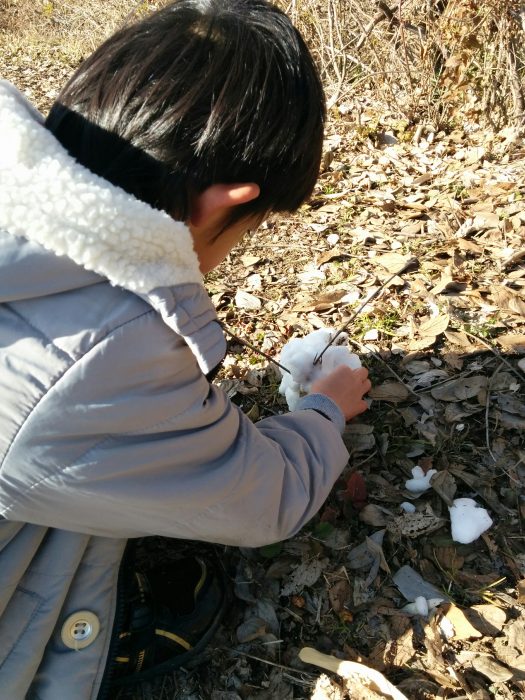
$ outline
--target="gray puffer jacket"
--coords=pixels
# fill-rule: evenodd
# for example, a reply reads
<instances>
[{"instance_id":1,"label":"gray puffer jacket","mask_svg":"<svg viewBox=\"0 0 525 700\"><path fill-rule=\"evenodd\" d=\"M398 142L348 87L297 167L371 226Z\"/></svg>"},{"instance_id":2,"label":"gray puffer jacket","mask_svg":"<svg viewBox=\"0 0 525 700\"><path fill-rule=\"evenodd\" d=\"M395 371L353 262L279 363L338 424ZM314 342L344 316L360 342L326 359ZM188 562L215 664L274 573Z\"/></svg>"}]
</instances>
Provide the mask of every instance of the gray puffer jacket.
<instances>
[{"instance_id":1,"label":"gray puffer jacket","mask_svg":"<svg viewBox=\"0 0 525 700\"><path fill-rule=\"evenodd\" d=\"M107 660L115 611L118 572L127 538L155 535L257 547L295 534L320 508L349 457L340 436L344 423L338 408L323 395L305 397L296 412L252 423L204 375L221 361L227 345L203 285L188 229L79 166L42 125L42 118L12 86L0 82L0 696L9 700L92 700L98 696Z\"/></svg>"}]
</instances>

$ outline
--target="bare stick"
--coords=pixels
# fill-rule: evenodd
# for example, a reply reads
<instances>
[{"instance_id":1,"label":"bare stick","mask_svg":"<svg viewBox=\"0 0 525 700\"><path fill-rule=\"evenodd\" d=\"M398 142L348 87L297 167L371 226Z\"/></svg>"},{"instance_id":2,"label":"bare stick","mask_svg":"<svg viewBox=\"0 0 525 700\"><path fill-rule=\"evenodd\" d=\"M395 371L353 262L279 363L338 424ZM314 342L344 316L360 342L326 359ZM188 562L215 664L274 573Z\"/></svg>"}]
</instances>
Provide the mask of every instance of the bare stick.
<instances>
[{"instance_id":1,"label":"bare stick","mask_svg":"<svg viewBox=\"0 0 525 700\"><path fill-rule=\"evenodd\" d=\"M507 55L510 78L510 85L513 98L514 114L515 121L517 126L522 128L525 124L525 99L522 87L522 84L518 69L517 50L514 39L510 36L509 41L509 46L507 50Z\"/></svg>"},{"instance_id":2,"label":"bare stick","mask_svg":"<svg viewBox=\"0 0 525 700\"><path fill-rule=\"evenodd\" d=\"M414 396L419 400L419 394L409 387L403 380L390 366L384 359L371 348L367 345L354 340L350 338L350 342L357 347L365 350L370 354L378 361L382 363L385 367L407 390L410 393Z\"/></svg>"},{"instance_id":3,"label":"bare stick","mask_svg":"<svg viewBox=\"0 0 525 700\"><path fill-rule=\"evenodd\" d=\"M405 25L402 19L402 1L404 0L399 0L399 5L398 9L399 17L398 21L399 23L400 38L403 49L403 51L405 62L405 68L412 92L414 92L414 84L410 68L409 55L409 50L406 39L405 29Z\"/></svg>"},{"instance_id":4,"label":"bare stick","mask_svg":"<svg viewBox=\"0 0 525 700\"><path fill-rule=\"evenodd\" d=\"M375 27L381 22L388 18L387 16L382 10L375 15L364 29L355 47L355 50L359 50Z\"/></svg>"},{"instance_id":5,"label":"bare stick","mask_svg":"<svg viewBox=\"0 0 525 700\"><path fill-rule=\"evenodd\" d=\"M490 379L488 384L486 397L485 416L485 423L486 443L487 449L491 457L496 464L497 460L491 449L490 438L489 412L490 410L490 393L493 382L495 378L500 371L504 365L504 363L500 363L492 375Z\"/></svg>"},{"instance_id":6,"label":"bare stick","mask_svg":"<svg viewBox=\"0 0 525 700\"><path fill-rule=\"evenodd\" d=\"M315 365L321 361L322 357L326 351L333 343L338 336L346 330L346 329L365 307L380 294L383 289L396 277L402 274L417 263L419 264L416 258L411 258L399 271L391 275L371 296L366 299L350 318L337 332L317 357L313 360L313 365Z\"/></svg>"},{"instance_id":7,"label":"bare stick","mask_svg":"<svg viewBox=\"0 0 525 700\"><path fill-rule=\"evenodd\" d=\"M510 369L513 374L518 377L521 381L525 380L525 375L515 368L514 368L512 364L501 355L493 346L474 334L473 334L464 330L463 331L466 335L474 339L491 351L496 357Z\"/></svg>"},{"instance_id":8,"label":"bare stick","mask_svg":"<svg viewBox=\"0 0 525 700\"><path fill-rule=\"evenodd\" d=\"M243 346L247 347L258 354L264 357L269 361L278 366L279 368L288 373L291 374L290 370L285 367L269 355L253 345L247 341L239 337L232 332L225 324L220 321L217 321L223 330L228 335Z\"/></svg>"},{"instance_id":9,"label":"bare stick","mask_svg":"<svg viewBox=\"0 0 525 700\"><path fill-rule=\"evenodd\" d=\"M268 665L285 670L294 674L307 675L313 677L315 676L315 674L288 666L274 662L268 660L245 652L236 649L225 647L221 649L230 653L237 654Z\"/></svg>"}]
</instances>

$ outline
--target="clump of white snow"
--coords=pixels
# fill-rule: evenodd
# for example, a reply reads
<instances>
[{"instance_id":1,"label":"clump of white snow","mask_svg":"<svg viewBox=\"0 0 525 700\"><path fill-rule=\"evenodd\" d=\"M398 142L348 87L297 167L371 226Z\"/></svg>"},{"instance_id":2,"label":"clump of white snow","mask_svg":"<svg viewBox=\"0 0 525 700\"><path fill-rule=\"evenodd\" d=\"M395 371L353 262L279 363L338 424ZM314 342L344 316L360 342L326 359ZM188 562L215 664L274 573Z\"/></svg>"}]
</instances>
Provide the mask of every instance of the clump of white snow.
<instances>
[{"instance_id":1,"label":"clump of white snow","mask_svg":"<svg viewBox=\"0 0 525 700\"><path fill-rule=\"evenodd\" d=\"M290 410L294 410L302 393L308 393L313 382L320 378L329 374L337 367L341 365L346 365L355 370L362 366L358 356L350 352L348 348L340 344L348 339L345 334L340 334L336 340L339 345L331 345L323 355L321 361L314 365L314 361L325 348L337 332L326 328L322 328L311 333L302 338L294 338L284 345L279 360L280 364L287 368L289 373L284 371L279 391L286 399Z\"/></svg>"},{"instance_id":2,"label":"clump of white snow","mask_svg":"<svg viewBox=\"0 0 525 700\"><path fill-rule=\"evenodd\" d=\"M475 540L484 532L492 526L493 522L487 510L477 505L473 499L469 498L460 498L454 500L452 505L449 510L451 521L451 529L452 539L457 542L465 544L471 543Z\"/></svg>"},{"instance_id":3,"label":"clump of white snow","mask_svg":"<svg viewBox=\"0 0 525 700\"><path fill-rule=\"evenodd\" d=\"M410 491L418 495L430 488L430 480L433 475L437 473L437 470L431 469L425 473L421 467L418 465L412 469L412 479L407 480L405 483L405 488Z\"/></svg>"},{"instance_id":4,"label":"clump of white snow","mask_svg":"<svg viewBox=\"0 0 525 700\"><path fill-rule=\"evenodd\" d=\"M416 511L416 506L413 504L409 502L401 502L400 507L404 512L409 513L415 513Z\"/></svg>"},{"instance_id":5,"label":"clump of white snow","mask_svg":"<svg viewBox=\"0 0 525 700\"><path fill-rule=\"evenodd\" d=\"M434 598L428 599L423 596L417 596L414 601L406 605L401 609L405 612L412 615L419 615L426 618L433 613L440 604L444 602L444 599L440 598Z\"/></svg>"},{"instance_id":6,"label":"clump of white snow","mask_svg":"<svg viewBox=\"0 0 525 700\"><path fill-rule=\"evenodd\" d=\"M422 616L427 616L429 611L427 599L423 596L418 596L414 601L417 613Z\"/></svg>"},{"instance_id":7,"label":"clump of white snow","mask_svg":"<svg viewBox=\"0 0 525 700\"><path fill-rule=\"evenodd\" d=\"M455 630L453 625L447 617L443 616L439 622L439 626L442 633L446 639L452 639L455 635Z\"/></svg>"}]
</instances>

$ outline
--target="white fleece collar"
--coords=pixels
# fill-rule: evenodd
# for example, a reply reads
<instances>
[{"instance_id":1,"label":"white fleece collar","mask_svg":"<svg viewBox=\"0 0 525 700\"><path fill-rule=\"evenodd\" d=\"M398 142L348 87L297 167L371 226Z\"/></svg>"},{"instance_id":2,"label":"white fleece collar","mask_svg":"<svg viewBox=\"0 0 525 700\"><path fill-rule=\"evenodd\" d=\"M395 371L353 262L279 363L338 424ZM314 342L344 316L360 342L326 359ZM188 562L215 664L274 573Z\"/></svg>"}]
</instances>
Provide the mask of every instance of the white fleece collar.
<instances>
[{"instance_id":1,"label":"white fleece collar","mask_svg":"<svg viewBox=\"0 0 525 700\"><path fill-rule=\"evenodd\" d=\"M43 125L43 118L17 89L6 81L0 81L0 227L11 233L36 242L58 255L65 255L86 269L104 276L113 284L140 294L146 294L156 288L202 281L198 260L193 248L192 236L184 223L175 221L168 215L140 201L77 163Z\"/></svg>"}]
</instances>

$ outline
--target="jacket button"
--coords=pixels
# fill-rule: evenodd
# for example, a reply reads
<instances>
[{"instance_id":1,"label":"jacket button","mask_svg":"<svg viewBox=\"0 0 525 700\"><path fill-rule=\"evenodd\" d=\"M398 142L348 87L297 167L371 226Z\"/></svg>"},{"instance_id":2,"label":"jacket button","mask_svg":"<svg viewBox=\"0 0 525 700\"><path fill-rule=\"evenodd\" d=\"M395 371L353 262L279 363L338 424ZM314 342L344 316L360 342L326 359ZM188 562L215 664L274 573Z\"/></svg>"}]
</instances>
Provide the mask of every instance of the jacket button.
<instances>
[{"instance_id":1,"label":"jacket button","mask_svg":"<svg viewBox=\"0 0 525 700\"><path fill-rule=\"evenodd\" d=\"M95 641L100 630L100 624L97 616L93 612L81 610L70 615L65 621L61 630L61 639L65 646L71 649L80 650L88 646Z\"/></svg>"}]
</instances>

